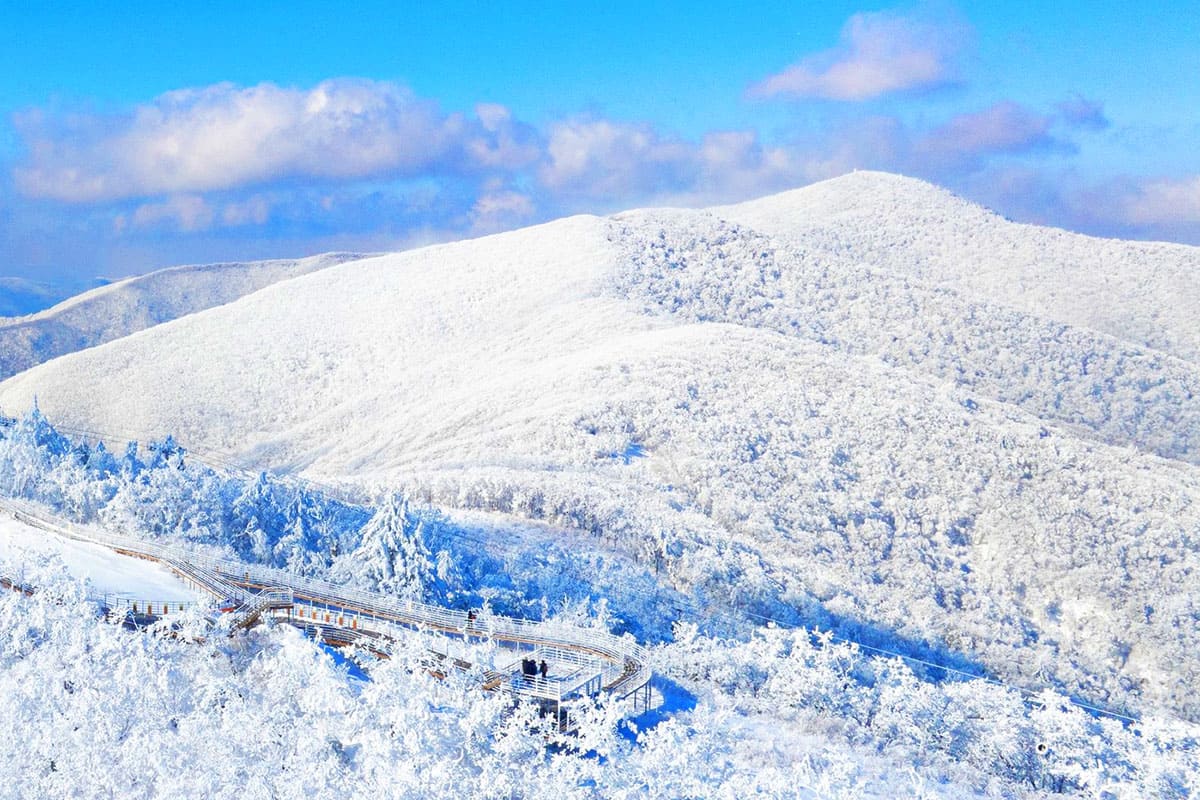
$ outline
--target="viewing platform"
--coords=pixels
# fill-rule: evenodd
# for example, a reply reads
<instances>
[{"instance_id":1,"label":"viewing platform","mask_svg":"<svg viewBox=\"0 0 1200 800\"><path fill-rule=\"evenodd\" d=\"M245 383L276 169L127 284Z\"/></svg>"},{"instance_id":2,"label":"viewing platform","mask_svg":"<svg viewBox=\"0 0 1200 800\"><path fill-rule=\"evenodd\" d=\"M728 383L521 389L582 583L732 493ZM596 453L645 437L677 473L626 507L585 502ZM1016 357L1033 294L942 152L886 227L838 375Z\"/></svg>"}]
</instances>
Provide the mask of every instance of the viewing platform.
<instances>
[{"instance_id":1,"label":"viewing platform","mask_svg":"<svg viewBox=\"0 0 1200 800\"><path fill-rule=\"evenodd\" d=\"M650 704L651 672L645 650L630 637L554 621L539 622L482 612L455 610L307 578L268 567L201 555L182 548L64 524L23 503L5 500L0 507L21 521L66 538L102 545L123 554L162 563L188 584L215 599L217 610L234 615L231 630L247 629L268 618L305 629L332 646L359 646L384 658L403 637L425 634L431 672L475 669L475 657L490 649L490 666L482 669L482 689L508 693L517 699L532 701L558 718L560 730L572 729L570 705L603 695L632 701L635 711ZM103 600L106 614L125 616L142 623L181 612L197 603L109 595Z\"/></svg>"}]
</instances>

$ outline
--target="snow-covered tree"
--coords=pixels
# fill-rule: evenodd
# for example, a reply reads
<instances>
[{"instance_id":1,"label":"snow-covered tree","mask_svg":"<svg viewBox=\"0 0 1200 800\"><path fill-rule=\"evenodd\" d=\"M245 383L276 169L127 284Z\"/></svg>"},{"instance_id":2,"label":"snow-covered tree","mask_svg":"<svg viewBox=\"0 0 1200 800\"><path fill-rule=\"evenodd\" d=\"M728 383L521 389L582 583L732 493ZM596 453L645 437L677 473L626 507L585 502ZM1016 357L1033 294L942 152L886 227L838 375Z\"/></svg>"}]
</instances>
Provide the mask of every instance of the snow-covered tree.
<instances>
[{"instance_id":1,"label":"snow-covered tree","mask_svg":"<svg viewBox=\"0 0 1200 800\"><path fill-rule=\"evenodd\" d=\"M339 561L339 569L385 592L407 598L419 599L424 597L433 584L435 577L434 559L425 541L423 519L412 511L404 495L393 493L387 495L362 530L357 548Z\"/></svg>"}]
</instances>

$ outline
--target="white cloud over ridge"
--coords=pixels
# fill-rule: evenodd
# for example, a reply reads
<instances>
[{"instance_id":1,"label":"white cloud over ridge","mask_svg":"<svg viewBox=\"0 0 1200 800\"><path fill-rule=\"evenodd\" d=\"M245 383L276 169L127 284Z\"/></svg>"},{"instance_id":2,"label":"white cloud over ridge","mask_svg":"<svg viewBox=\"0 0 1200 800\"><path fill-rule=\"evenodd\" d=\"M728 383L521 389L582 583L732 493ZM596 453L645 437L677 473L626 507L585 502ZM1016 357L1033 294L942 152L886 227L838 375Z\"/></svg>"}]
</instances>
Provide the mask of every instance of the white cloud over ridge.
<instances>
[{"instance_id":1,"label":"white cloud over ridge","mask_svg":"<svg viewBox=\"0 0 1200 800\"><path fill-rule=\"evenodd\" d=\"M226 83L166 93L122 113L28 111L18 116L14 125L26 153L12 169L11 190L43 203L17 204L15 223L0 222L0 234L28 252L48 252L40 229L53 229L53 217L77 214L73 224L91 238L120 237L122 244L153 240L153 246L226 234L238 249L274 237L304 253L337 236L339 249L384 249L413 240L414 230L432 241L488 233L576 212L607 212L644 205L707 205L743 200L863 168L899 172L941 183L1019 217L1097 232L1135 235L1149 229L1200 242L1200 186L1193 177L1129 182L1117 190L1067 196L1026 177L1004 183L976 179L1001 167L1046 173L1041 156L1074 153L1075 138L1108 127L1102 104L1075 94L1042 109L1004 100L936 120L844 107L823 121L764 139L755 129L710 130L686 139L645 121L612 119L593 112L529 125L500 104L481 103L465 113L451 112L395 83L337 78L306 88L263 83L245 88ZM829 55L821 79L834 87L835 64L883 64L887 57L933 47L942 79L952 79L950 25L926 36L911 19L883 13L857 16L848 23L842 62ZM867 69L839 87L865 93ZM889 29L906 31L885 48L872 43ZM201 258L172 252L163 263ZM1034 199L1021 199L1021 187L1037 186ZM31 220L30 233L18 230L19 219Z\"/></svg>"},{"instance_id":2,"label":"white cloud over ridge","mask_svg":"<svg viewBox=\"0 0 1200 800\"><path fill-rule=\"evenodd\" d=\"M1052 115L1040 113L1010 101L1002 101L980 111L959 114L920 137L913 147L914 162L929 168L950 168L968 166L989 155L1022 152L1065 145L1051 133L1057 119Z\"/></svg>"},{"instance_id":3,"label":"white cloud over ridge","mask_svg":"<svg viewBox=\"0 0 1200 800\"><path fill-rule=\"evenodd\" d=\"M1185 223L1200 223L1200 174L1179 178L1162 178L1141 182L1136 189L1127 194L1121 206L1123 221L1137 225L1157 225Z\"/></svg>"},{"instance_id":4,"label":"white cloud over ridge","mask_svg":"<svg viewBox=\"0 0 1200 800\"><path fill-rule=\"evenodd\" d=\"M503 181L493 180L486 185L472 207L470 212L471 226L469 231L473 234L484 234L502 231L536 218L537 210L534 199L527 194L504 187Z\"/></svg>"},{"instance_id":5,"label":"white cloud over ridge","mask_svg":"<svg viewBox=\"0 0 1200 800\"><path fill-rule=\"evenodd\" d=\"M193 232L207 229L212 225L215 211L203 197L196 195L177 195L160 202L145 203L137 207L129 217L122 216L118 218L118 225L123 227L127 222L137 228L152 228L169 222L184 232Z\"/></svg>"},{"instance_id":6,"label":"white cloud over ridge","mask_svg":"<svg viewBox=\"0 0 1200 800\"><path fill-rule=\"evenodd\" d=\"M830 165L824 157L779 145L766 145L753 130L713 131L694 142L661 134L650 125L601 119L578 118L553 124L547 135L546 155L537 173L539 184L563 203L593 200L606 205L620 205L629 197L639 198L639 202L670 203L690 205L744 198L835 175L853 168L853 163Z\"/></svg>"},{"instance_id":7,"label":"white cloud over ridge","mask_svg":"<svg viewBox=\"0 0 1200 800\"><path fill-rule=\"evenodd\" d=\"M121 118L54 118L37 112L19 116L16 128L29 145L29 161L13 171L17 185L27 196L82 203L222 190L292 179L339 180L385 175L400 177L428 172L515 168L538 156L528 127L515 124L505 108L496 105L480 106L478 118L443 113L437 105L396 84L353 79L335 79L306 90L265 83L243 88L227 83L165 93Z\"/></svg>"},{"instance_id":8,"label":"white cloud over ridge","mask_svg":"<svg viewBox=\"0 0 1200 800\"><path fill-rule=\"evenodd\" d=\"M952 20L931 21L892 12L875 12L854 14L843 27L838 46L806 57L778 73L769 76L750 87L749 96L759 98L823 99L841 101L865 101L896 92L935 88L953 82L957 76L954 60L963 40L971 37L970 29L963 23Z\"/></svg>"},{"instance_id":9,"label":"white cloud over ridge","mask_svg":"<svg viewBox=\"0 0 1200 800\"><path fill-rule=\"evenodd\" d=\"M552 124L548 136L546 161L539 170L539 181L551 190L600 198L647 192L664 185L674 186L691 180L694 167L693 148L685 141L663 136L648 124L625 123L601 119L575 119Z\"/></svg>"}]
</instances>

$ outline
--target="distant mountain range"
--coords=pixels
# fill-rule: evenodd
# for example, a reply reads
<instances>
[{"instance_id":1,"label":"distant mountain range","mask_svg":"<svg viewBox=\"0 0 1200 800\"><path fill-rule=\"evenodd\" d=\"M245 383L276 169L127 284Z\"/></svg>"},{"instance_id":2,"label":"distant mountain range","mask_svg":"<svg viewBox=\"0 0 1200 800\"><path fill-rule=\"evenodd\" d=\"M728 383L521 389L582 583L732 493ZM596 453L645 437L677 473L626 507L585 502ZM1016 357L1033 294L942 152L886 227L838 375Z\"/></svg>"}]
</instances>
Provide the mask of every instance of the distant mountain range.
<instances>
[{"instance_id":1,"label":"distant mountain range","mask_svg":"<svg viewBox=\"0 0 1200 800\"><path fill-rule=\"evenodd\" d=\"M35 313L51 306L69 296L72 292L68 289L47 283L14 277L0 277L0 318L21 316Z\"/></svg>"},{"instance_id":2,"label":"distant mountain range","mask_svg":"<svg viewBox=\"0 0 1200 800\"><path fill-rule=\"evenodd\" d=\"M54 288L9 278L0 283L0 299L13 313L0 315L14 318L0 320L0 379L61 355L111 341L169 320L231 301L278 281L364 256L347 253L332 253L296 260L281 260L174 267L104 285L48 307ZM32 306L44 310L18 317Z\"/></svg>"},{"instance_id":3,"label":"distant mountain range","mask_svg":"<svg viewBox=\"0 0 1200 800\"><path fill-rule=\"evenodd\" d=\"M705 210L640 210L605 218L580 216L504 234L373 258L214 267L115 288L108 308L85 296L0 333L0 355L9 374L45 360L0 384L0 410L18 414L35 401L54 422L141 438L169 433L198 450L362 487L399 489L437 504L571 525L660 568L669 581L713 602L857 628L947 651L1029 686L1046 681L1099 702L1200 715L1200 609L1194 593L1200 560L1200 329L1189 316L1200 304L1200 248L1103 240L1010 222L923 182L879 173L858 173L746 204ZM78 334L55 334L74 308Z\"/></svg>"}]
</instances>

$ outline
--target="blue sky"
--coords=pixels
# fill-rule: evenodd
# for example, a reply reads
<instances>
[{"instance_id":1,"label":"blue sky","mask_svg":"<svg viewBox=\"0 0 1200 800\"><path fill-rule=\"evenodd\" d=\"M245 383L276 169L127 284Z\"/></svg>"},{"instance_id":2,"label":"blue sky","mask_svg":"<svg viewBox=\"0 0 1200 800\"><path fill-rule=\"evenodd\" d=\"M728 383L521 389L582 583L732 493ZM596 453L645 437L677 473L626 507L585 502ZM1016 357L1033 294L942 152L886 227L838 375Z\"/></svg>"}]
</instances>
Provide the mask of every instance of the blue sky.
<instances>
[{"instance_id":1,"label":"blue sky","mask_svg":"<svg viewBox=\"0 0 1200 800\"><path fill-rule=\"evenodd\" d=\"M1152 12L1131 3L941 3L877 7L838 3L357 4L350 8L316 3L0 4L0 273L50 281L126 275L177 263L300 255L331 249L379 250L490 232L577 212L602 212L649 204L709 204L771 193L860 168L886 169L932 180L1012 217L1100 234L1200 243L1200 24L1194 2L1158 3Z\"/></svg>"}]
</instances>

